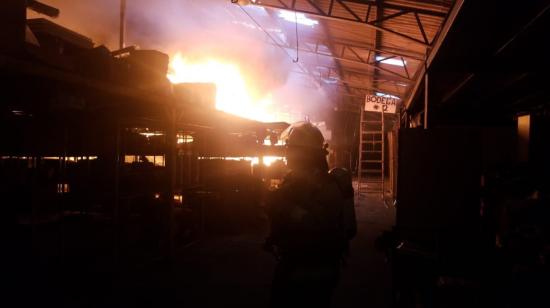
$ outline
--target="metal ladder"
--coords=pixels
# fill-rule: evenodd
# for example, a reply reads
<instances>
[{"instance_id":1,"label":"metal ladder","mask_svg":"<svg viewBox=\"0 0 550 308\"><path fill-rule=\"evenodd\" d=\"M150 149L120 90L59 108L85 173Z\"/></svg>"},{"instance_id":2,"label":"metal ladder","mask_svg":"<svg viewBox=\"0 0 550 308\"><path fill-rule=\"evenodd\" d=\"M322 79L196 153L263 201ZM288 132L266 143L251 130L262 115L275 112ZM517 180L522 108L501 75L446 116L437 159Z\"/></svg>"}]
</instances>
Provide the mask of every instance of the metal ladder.
<instances>
[{"instance_id":1,"label":"metal ladder","mask_svg":"<svg viewBox=\"0 0 550 308\"><path fill-rule=\"evenodd\" d=\"M384 132L384 112L373 112L361 110L360 125L359 155L357 187L356 191L358 196L362 194L371 193L377 193L384 194L384 159L385 155Z\"/></svg>"}]
</instances>

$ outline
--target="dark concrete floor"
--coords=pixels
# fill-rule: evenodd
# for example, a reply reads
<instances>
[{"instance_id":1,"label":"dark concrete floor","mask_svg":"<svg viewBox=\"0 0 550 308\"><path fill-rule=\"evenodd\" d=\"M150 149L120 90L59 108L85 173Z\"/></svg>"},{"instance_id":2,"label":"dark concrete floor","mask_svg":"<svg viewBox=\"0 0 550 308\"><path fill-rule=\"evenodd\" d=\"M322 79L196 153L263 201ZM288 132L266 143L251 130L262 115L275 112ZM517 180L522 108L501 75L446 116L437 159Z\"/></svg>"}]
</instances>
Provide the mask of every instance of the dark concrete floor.
<instances>
[{"instance_id":1,"label":"dark concrete floor","mask_svg":"<svg viewBox=\"0 0 550 308\"><path fill-rule=\"evenodd\" d=\"M348 266L344 269L341 282L336 292L333 304L334 307L356 307L361 306L374 308L391 306L391 266L385 262L385 255L374 247L375 240L383 231L388 230L394 225L395 211L394 207L386 207L379 195L373 195L356 200L356 210L358 225L358 233L351 245L351 255Z\"/></svg>"},{"instance_id":2,"label":"dark concrete floor","mask_svg":"<svg viewBox=\"0 0 550 308\"><path fill-rule=\"evenodd\" d=\"M244 234L208 236L190 246L178 249L173 263L160 261L140 263L121 258L115 268L100 265L98 253L90 252L88 259L76 258L72 264L69 258L55 266L20 266L28 269L26 273L19 272L13 277L19 277L21 281L15 287L20 291L12 294L22 306L34 307L47 303L57 307L238 307L268 307L272 275L276 264L274 257L261 249L268 230L265 223L257 225L255 231ZM334 295L333 307L337 308L362 306L372 308L391 306L391 277L390 266L385 261L384 254L374 248L375 239L385 230L389 230L394 223L395 210L385 207L380 197L372 196L357 200L356 209L358 224L358 234L351 244L351 254L347 266L342 271L341 280ZM33 291L29 293L25 288L31 281ZM98 263L94 266L82 267L82 265Z\"/></svg>"},{"instance_id":3,"label":"dark concrete floor","mask_svg":"<svg viewBox=\"0 0 550 308\"><path fill-rule=\"evenodd\" d=\"M179 251L170 275L174 278L169 279L171 285L167 286L161 275L157 277L149 277L142 290L147 293L151 293L150 287L155 285L164 290L166 302L177 303L177 306L194 307L266 307L269 299L271 277L276 263L272 256L261 249L267 230L263 229L253 234L210 237ZM394 210L387 208L379 197L373 196L357 200L356 207L358 222L358 234L351 244L351 256L348 261L348 265L342 272L341 281L335 293L333 307L356 307L360 305L373 308L390 306L391 277L389 264L385 264L384 254L374 249L374 240L384 230L390 229L394 220ZM149 305L150 298L143 294L141 302L136 286L127 289L135 300L140 301L138 304ZM131 284L135 284L144 277L136 277Z\"/></svg>"}]
</instances>

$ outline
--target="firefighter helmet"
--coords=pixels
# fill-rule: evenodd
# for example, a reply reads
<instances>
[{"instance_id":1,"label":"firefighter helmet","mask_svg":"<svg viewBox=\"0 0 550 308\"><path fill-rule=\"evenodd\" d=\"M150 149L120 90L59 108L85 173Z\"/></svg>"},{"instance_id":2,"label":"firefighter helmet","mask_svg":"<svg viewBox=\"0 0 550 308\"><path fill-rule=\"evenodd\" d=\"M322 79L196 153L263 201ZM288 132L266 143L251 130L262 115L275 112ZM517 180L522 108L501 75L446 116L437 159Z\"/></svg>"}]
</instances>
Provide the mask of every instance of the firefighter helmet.
<instances>
[{"instance_id":1,"label":"firefighter helmet","mask_svg":"<svg viewBox=\"0 0 550 308\"><path fill-rule=\"evenodd\" d=\"M280 138L286 146L293 147L298 147L312 149L317 149L322 150L326 148L325 140L320 130L309 122L296 122L284 130L281 134Z\"/></svg>"}]
</instances>

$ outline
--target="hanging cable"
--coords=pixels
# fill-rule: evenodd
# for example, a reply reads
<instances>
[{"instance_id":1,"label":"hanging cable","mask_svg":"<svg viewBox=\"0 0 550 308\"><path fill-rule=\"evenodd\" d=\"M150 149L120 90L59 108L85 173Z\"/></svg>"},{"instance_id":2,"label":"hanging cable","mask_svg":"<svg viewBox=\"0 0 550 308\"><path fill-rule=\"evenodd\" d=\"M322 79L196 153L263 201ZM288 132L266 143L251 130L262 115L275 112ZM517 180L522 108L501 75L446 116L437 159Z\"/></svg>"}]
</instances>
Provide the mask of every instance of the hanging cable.
<instances>
[{"instance_id":1,"label":"hanging cable","mask_svg":"<svg viewBox=\"0 0 550 308\"><path fill-rule=\"evenodd\" d=\"M298 61L298 57L294 58L294 56L290 54L290 52L275 39L268 31L264 29L262 25L247 12L236 0L231 0L231 2L237 5L265 34L274 42L276 46L283 50L289 57L292 61L292 62L297 63Z\"/></svg>"},{"instance_id":2,"label":"hanging cable","mask_svg":"<svg viewBox=\"0 0 550 308\"><path fill-rule=\"evenodd\" d=\"M298 57L294 58L287 49L283 46L267 31L263 27L263 26L250 15L237 0L231 0L232 3L238 5L241 10L273 41L275 45L284 51L292 61L294 63L299 67L301 71L308 75L316 82L318 87L320 87L320 79L307 70L298 60ZM296 24L296 32L298 31ZM297 22L297 16L295 16L296 20Z\"/></svg>"},{"instance_id":3,"label":"hanging cable","mask_svg":"<svg viewBox=\"0 0 550 308\"><path fill-rule=\"evenodd\" d=\"M295 27L296 45L296 59L293 59L293 62L296 63L299 61L299 44L298 27L298 23L297 12L295 9L294 13L295 17Z\"/></svg>"}]
</instances>

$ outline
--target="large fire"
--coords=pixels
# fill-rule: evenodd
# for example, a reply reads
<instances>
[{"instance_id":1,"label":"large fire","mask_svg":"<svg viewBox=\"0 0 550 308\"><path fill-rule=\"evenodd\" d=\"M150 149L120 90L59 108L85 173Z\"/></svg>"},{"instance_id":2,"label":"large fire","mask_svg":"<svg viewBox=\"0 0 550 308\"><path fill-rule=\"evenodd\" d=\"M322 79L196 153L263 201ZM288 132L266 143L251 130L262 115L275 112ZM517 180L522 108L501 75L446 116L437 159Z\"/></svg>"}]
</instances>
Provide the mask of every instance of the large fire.
<instances>
[{"instance_id":1,"label":"large fire","mask_svg":"<svg viewBox=\"0 0 550 308\"><path fill-rule=\"evenodd\" d=\"M221 60L213 59L198 61L190 61L178 53L170 60L169 72L167 76L172 83L197 82L214 83L217 89L216 98L216 108L223 111L243 117L259 121L268 122L273 122L278 120L276 114L272 109L272 98L271 94L267 94L257 99L252 95L254 89L249 87L246 83L243 75L238 66Z\"/></svg>"}]
</instances>

